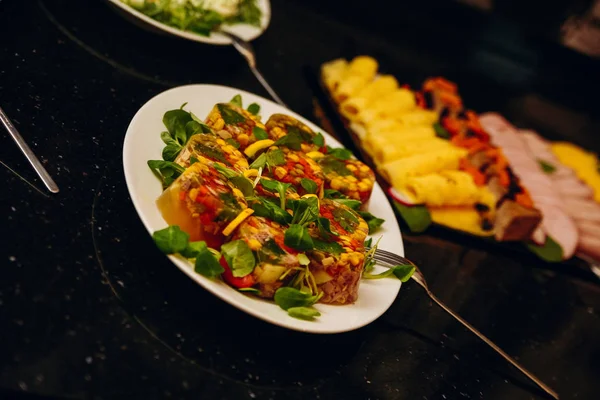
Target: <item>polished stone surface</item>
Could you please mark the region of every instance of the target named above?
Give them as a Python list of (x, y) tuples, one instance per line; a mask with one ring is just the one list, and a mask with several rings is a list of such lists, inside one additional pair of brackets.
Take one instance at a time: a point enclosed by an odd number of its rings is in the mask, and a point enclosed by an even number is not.
[[(0, 103), (62, 189), (58, 195), (49, 196), (7, 134), (0, 135), (0, 209), (2, 213), (0, 257), (3, 275), (0, 284), (0, 397), (120, 399), (204, 398), (209, 399), (525, 399), (545, 397), (526, 379), (428, 300), (416, 284), (404, 284), (396, 302), (382, 318), (357, 332), (319, 337), (283, 330), (247, 316), (202, 290), (160, 255), (142, 225), (127, 194), (121, 164), (122, 139), (130, 119), (143, 103), (166, 88), (189, 83), (217, 83), (266, 95), (235, 51), (227, 46), (216, 48), (147, 33), (124, 20), (103, 2), (35, 1), (1, 0), (0, 11)], [(476, 110), (500, 110), (521, 126), (534, 127), (550, 138), (567, 138), (597, 150), (598, 121), (589, 104), (599, 85), (597, 76), (584, 79), (578, 71), (592, 71), (598, 64), (543, 40), (520, 41), (519, 29), (491, 19), (443, 34), (404, 15), (391, 34), (369, 22), (359, 29), (312, 3), (275, 1), (272, 25), (255, 43), (260, 68), (291, 108), (312, 118), (314, 89), (306, 75), (322, 62), (336, 57), (367, 53), (379, 58), (384, 69), (413, 84), (432, 74), (444, 74), (458, 81), (467, 100)], [(567, 399), (593, 399), (600, 389), (600, 285), (577, 265), (549, 266), (520, 254), (442, 235), (407, 236), (405, 253), (422, 267), (434, 293)], [(6, 167), (36, 186), (31, 186)]]

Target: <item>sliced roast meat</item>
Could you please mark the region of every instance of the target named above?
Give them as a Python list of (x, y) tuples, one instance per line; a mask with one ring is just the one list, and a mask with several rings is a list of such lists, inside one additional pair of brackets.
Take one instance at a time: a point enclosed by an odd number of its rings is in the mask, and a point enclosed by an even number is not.
[(586, 236), (594, 237), (600, 239), (600, 223), (591, 221), (586, 221), (580, 220), (582, 221), (576, 221), (576, 224), (580, 232), (580, 236)]
[(541, 246), (545, 243), (546, 239), (546, 235), (543, 229), (539, 226), (534, 231), (531, 237), (531, 240), (535, 243)]
[(558, 207), (550, 205), (541, 204), (537, 207), (541, 210), (543, 217), (541, 225), (546, 234), (559, 244), (563, 250), (563, 259), (568, 259), (574, 254), (579, 238), (578, 230), (574, 222), (565, 211)]
[(592, 200), (590, 198), (589, 200), (572, 198), (566, 198), (565, 204), (567, 212), (576, 220), (587, 221), (600, 222), (600, 205)]
[(579, 245), (577, 249), (579, 253), (580, 252), (596, 260), (600, 260), (600, 238), (588, 236), (590, 237), (582, 236)]
[(541, 213), (535, 209), (525, 207), (512, 200), (505, 200), (497, 210), (496, 214), (495, 231), (496, 240), (501, 241), (515, 241), (528, 240), (542, 219)]
[(568, 197), (590, 199), (593, 197), (594, 193), (593, 189), (575, 177), (566, 177), (568, 178), (553, 179), (553, 182), (560, 195), (566, 198)]

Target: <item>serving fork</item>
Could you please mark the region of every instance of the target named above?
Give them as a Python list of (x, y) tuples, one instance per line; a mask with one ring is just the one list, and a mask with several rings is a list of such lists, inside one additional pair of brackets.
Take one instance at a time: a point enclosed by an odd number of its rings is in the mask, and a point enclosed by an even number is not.
[(415, 270), (411, 278), (419, 285), (423, 288), (431, 300), (437, 304), (441, 308), (453, 317), (499, 354), (507, 361), (511, 364), (547, 393), (555, 399), (559, 398), (558, 394), (534, 375), (519, 364), (494, 343), (442, 302), (431, 292), (423, 275), (417, 266), (411, 261), (399, 255), (377, 248), (374, 254), (374, 259), (385, 266), (391, 267), (396, 265), (407, 264), (415, 266)]
[(234, 34), (223, 30), (219, 30), (220, 33), (226, 36), (231, 40), (234, 47), (246, 60), (252, 72), (256, 78), (275, 101), (282, 106), (287, 108), (287, 106), (281, 99), (267, 81), (257, 68), (256, 63), (256, 57), (252, 45), (247, 41)]

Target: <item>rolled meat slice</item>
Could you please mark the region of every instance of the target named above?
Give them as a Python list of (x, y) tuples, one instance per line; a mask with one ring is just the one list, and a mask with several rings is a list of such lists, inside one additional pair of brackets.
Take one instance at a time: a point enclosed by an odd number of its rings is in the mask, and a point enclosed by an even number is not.
[(545, 154), (547, 153), (552, 154), (549, 144), (546, 140), (539, 136), (536, 132), (529, 130), (519, 130), (522, 138), (531, 152), (539, 157), (540, 154)]
[(581, 236), (589, 236), (594, 237), (600, 239), (600, 223), (591, 221), (580, 220), (575, 222), (580, 232)]
[(325, 188), (336, 190), (348, 197), (362, 202), (362, 208), (366, 208), (372, 192), (375, 181), (375, 173), (365, 164), (355, 159), (341, 160), (331, 155), (327, 155), (317, 159), (325, 177)]
[[(298, 251), (287, 247), (284, 243), (285, 228), (278, 223), (262, 217), (250, 216), (240, 224), (233, 235), (231, 240), (244, 240), (255, 254), (257, 263), (252, 273), (254, 287), (260, 291), (259, 296), (272, 299), (276, 290), (294, 277), (300, 264), (297, 257)], [(285, 279), (280, 279), (285, 275)]]
[(234, 147), (231, 143), (227, 143), (224, 139), (210, 134), (198, 134), (191, 136), (186, 145), (181, 151), (174, 161), (185, 168), (189, 167), (192, 160), (203, 157), (215, 162), (219, 162), (228, 167), (240, 171), (248, 170), (248, 162), (244, 155)]
[(228, 181), (214, 166), (214, 162), (201, 156), (197, 161), (184, 171), (161, 195), (157, 200), (157, 205), (168, 225), (179, 225), (181, 229), (190, 235), (190, 241), (205, 240), (209, 247), (217, 248), (226, 240), (222, 231), (248, 207), (243, 194)]
[[(339, 253), (322, 250), (314, 250), (307, 253), (310, 260), (309, 268), (314, 277), (318, 288), (324, 293), (319, 302), (333, 304), (347, 304), (355, 302), (358, 297), (358, 290), (364, 266), (365, 257), (364, 242), (368, 234), (368, 225), (354, 210), (333, 200), (322, 199), (320, 203), (320, 215), (330, 221), (331, 230), (335, 234), (328, 239), (338, 244), (343, 248), (343, 252)], [(310, 228), (311, 236), (319, 236), (318, 227)]]
[(251, 144), (260, 139), (256, 137), (257, 132), (266, 132), (265, 127), (260, 121), (259, 117), (252, 114), (242, 108), (229, 103), (220, 103), (215, 105), (204, 122), (210, 127), (222, 138), (231, 142), (239, 144), (239, 150), (243, 151)]
[(573, 256), (579, 240), (579, 236), (577, 227), (572, 219), (561, 208), (550, 205), (541, 204), (537, 207), (541, 210), (543, 216), (541, 225), (547, 235), (560, 245), (563, 251), (563, 259), (568, 259)]
[(569, 177), (567, 178), (553, 179), (553, 183), (560, 194), (565, 197), (569, 197), (585, 199), (592, 199), (594, 194), (594, 190), (575, 177)]
[(269, 139), (276, 142), (284, 137), (289, 135), (289, 141), (285, 145), (293, 150), (305, 152), (319, 151), (325, 148), (325, 143), (322, 135), (316, 133), (310, 128), (298, 120), (290, 116), (282, 114), (273, 114), (265, 124)]
[(600, 205), (592, 200), (587, 200), (572, 198), (566, 198), (565, 204), (567, 212), (576, 220), (600, 222)]
[(600, 237), (582, 236), (577, 250), (582, 253), (597, 260), (600, 260)]

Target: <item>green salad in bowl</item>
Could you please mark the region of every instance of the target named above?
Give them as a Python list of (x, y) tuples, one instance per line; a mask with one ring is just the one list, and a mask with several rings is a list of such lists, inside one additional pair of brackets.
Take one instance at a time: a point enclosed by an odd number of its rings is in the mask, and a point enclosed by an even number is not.
[(245, 24), (260, 27), (261, 11), (257, 4), (257, 0), (121, 0), (121, 2), (137, 10), (159, 22), (182, 30), (189, 31), (205, 36), (209, 36), (211, 32), (222, 25)]

